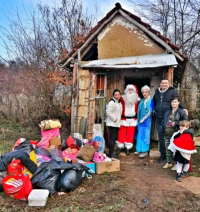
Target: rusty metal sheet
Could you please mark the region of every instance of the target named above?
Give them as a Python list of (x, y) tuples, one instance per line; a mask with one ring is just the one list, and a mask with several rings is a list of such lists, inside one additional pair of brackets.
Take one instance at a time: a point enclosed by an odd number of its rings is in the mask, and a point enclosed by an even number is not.
[(153, 54), (138, 56), (127, 57), (115, 58), (98, 60), (94, 60), (86, 64), (82, 65), (83, 68), (120, 68), (118, 69), (125, 68), (143, 68), (158, 67), (169, 66), (173, 66), (178, 64), (174, 55), (173, 54), (169, 54), (163, 53), (161, 54)]

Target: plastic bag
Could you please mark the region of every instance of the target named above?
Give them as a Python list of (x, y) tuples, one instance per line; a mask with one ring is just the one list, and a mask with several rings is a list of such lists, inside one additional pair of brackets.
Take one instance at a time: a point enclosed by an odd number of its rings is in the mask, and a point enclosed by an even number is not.
[(75, 164), (67, 163), (63, 161), (60, 161), (58, 162), (54, 160), (49, 161), (51, 162), (45, 162), (40, 165), (31, 180), (34, 188), (37, 188), (48, 189), (51, 195), (56, 193), (58, 184), (59, 177), (61, 176), (61, 171), (59, 170), (67, 170), (84, 171), (87, 173), (89, 173), (89, 168), (84, 166), (81, 164)]
[(80, 147), (80, 149), (83, 145), (83, 144), (82, 140), (78, 139), (80, 138), (72, 137), (75, 141), (76, 145)]
[(70, 161), (70, 162), (74, 160), (73, 159), (77, 157), (78, 150), (75, 148), (72, 149), (70, 148), (67, 149), (62, 152), (63, 161), (64, 159), (65, 162)]
[(54, 128), (56, 129), (53, 129), (45, 131), (41, 130), (41, 133), (42, 137), (52, 137), (50, 138), (55, 137), (60, 137), (60, 132), (59, 128)]
[(80, 148), (76, 143), (74, 139), (73, 140), (72, 136), (69, 136), (69, 137), (66, 142), (67, 142), (68, 147), (71, 148), (77, 148), (79, 151)]
[(41, 163), (45, 162), (49, 162), (51, 159), (48, 157), (44, 155), (42, 155), (36, 154), (37, 159), (37, 163), (39, 167), (41, 164)]
[(68, 148), (68, 146), (66, 142), (66, 139), (62, 139), (61, 150), (63, 151)]
[(35, 149), (33, 147), (29, 140), (25, 139), (25, 141), (21, 143), (17, 146), (14, 147), (14, 150), (20, 150), (26, 152), (28, 154), (30, 154), (31, 151)]
[(32, 186), (29, 175), (25, 176), (22, 174), (15, 176), (8, 176), (4, 178), (2, 182), (3, 182), (3, 187), (6, 195), (10, 196), (17, 199), (24, 200), (28, 200), (28, 197), (33, 188), (32, 187)]
[(104, 138), (100, 136), (96, 136), (96, 138), (95, 136), (91, 143), (91, 145), (97, 149), (98, 149), (98, 152), (102, 152), (103, 153), (105, 149), (105, 142)]
[(31, 180), (32, 182), (33, 187), (36, 188), (46, 189), (49, 190), (50, 194), (52, 195), (56, 193), (57, 191), (57, 185), (60, 174), (61, 176), (61, 171), (58, 169), (54, 169), (56, 170), (52, 169), (57, 167), (56, 166), (57, 162), (53, 160), (49, 161), (51, 162), (47, 162), (41, 163), (41, 164), (38, 168)]
[[(15, 149), (15, 147), (19, 146), (19, 145), (28, 139), (25, 138), (21, 138), (17, 140), (12, 149), (13, 152)], [(38, 141), (36, 141), (30, 140), (30, 142), (32, 145), (34, 149), (35, 149), (35, 148), (38, 143)]]
[(17, 146), (18, 146), (26, 140), (25, 138), (19, 138), (15, 143), (12, 149), (13, 152), (15, 148)]
[(8, 175), (15, 176), (16, 176), (22, 173), (22, 172), (25, 168), (22, 164), (20, 160), (18, 159), (13, 159), (13, 161), (8, 165), (7, 170)]
[(83, 139), (83, 136), (79, 133), (74, 133), (74, 136), (72, 136), (78, 139), (81, 140)]
[(87, 144), (83, 146), (79, 151), (77, 155), (77, 158), (83, 159), (84, 161), (89, 162), (91, 161), (94, 155), (97, 150), (97, 149), (92, 146), (91, 146), (88, 144)]
[(35, 150), (35, 154), (41, 155), (45, 155), (45, 156), (49, 157), (49, 153), (48, 150), (42, 147), (39, 148)]
[(54, 147), (50, 153), (50, 155), (49, 155), (51, 159), (53, 159), (57, 161), (63, 161), (62, 152), (63, 151), (58, 150), (60, 149), (55, 148)]
[(81, 183), (84, 177), (86, 172), (88, 173), (89, 168), (81, 164), (72, 164), (71, 168), (67, 169), (63, 172), (59, 178), (58, 183), (57, 190), (60, 191), (68, 192), (73, 190), (78, 187)]
[(36, 141), (30, 140), (30, 142), (32, 145), (34, 149), (35, 149), (38, 143), (38, 141)]
[(48, 149), (49, 147), (49, 143), (52, 137), (42, 137), (41, 141), (37, 144), (36, 148), (43, 148)]
[(51, 119), (49, 120), (45, 120), (41, 121), (41, 123), (39, 125), (40, 128), (44, 131), (57, 128), (61, 128), (61, 124), (59, 120), (55, 119)]

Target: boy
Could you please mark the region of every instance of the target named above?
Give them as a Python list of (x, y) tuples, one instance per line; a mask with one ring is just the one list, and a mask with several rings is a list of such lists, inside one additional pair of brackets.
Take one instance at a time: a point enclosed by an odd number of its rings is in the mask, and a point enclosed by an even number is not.
[(165, 143), (166, 149), (166, 159), (167, 163), (162, 167), (165, 168), (173, 168), (170, 170), (176, 170), (176, 165), (172, 166), (173, 157), (173, 153), (168, 148), (168, 147), (170, 143), (170, 139), (173, 134), (179, 130), (179, 122), (183, 120), (187, 120), (188, 118), (184, 111), (184, 110), (179, 108), (180, 101), (178, 96), (172, 99), (171, 104), (172, 108), (166, 111), (165, 110), (164, 117), (162, 124), (164, 136)]
[[(181, 176), (186, 177), (187, 177), (187, 173), (189, 169), (189, 162), (191, 158), (191, 154), (195, 153), (197, 152), (193, 141), (193, 136), (192, 132), (189, 128), (190, 123), (188, 121), (184, 120), (179, 123), (180, 129), (179, 131), (174, 133), (170, 141), (170, 144), (168, 148), (169, 149), (175, 154), (174, 156), (174, 160), (177, 161), (177, 175), (176, 179), (179, 183), (181, 180)], [(183, 173), (182, 171), (183, 168)]]

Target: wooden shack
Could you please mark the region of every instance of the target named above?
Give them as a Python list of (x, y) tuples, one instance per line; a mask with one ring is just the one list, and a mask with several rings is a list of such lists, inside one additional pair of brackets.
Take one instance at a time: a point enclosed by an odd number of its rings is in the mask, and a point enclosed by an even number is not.
[(123, 93), (127, 84), (135, 84), (140, 92), (141, 86), (148, 85), (151, 89), (151, 96), (153, 96), (160, 83), (161, 78), (167, 76), (171, 85), (177, 87), (181, 81), (187, 60), (186, 56), (177, 51), (180, 49), (167, 38), (161, 35), (161, 33), (152, 28), (149, 24), (143, 22), (141, 18), (123, 9), (118, 2), (113, 9), (101, 20), (98, 23), (80, 43), (69, 53), (68, 57), (60, 62), (60, 66), (64, 68), (71, 69), (73, 73), (74, 90), (72, 96), (71, 132), (80, 132), (85, 136), (92, 139), (96, 131), (104, 131), (106, 115), (105, 113), (106, 105), (112, 96), (113, 90), (117, 88)]

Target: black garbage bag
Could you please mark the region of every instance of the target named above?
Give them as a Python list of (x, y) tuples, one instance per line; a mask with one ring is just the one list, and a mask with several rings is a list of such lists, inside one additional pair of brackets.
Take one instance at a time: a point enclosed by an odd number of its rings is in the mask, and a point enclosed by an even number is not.
[(82, 140), (81, 140), (77, 138), (72, 136), (73, 140), (74, 139), (77, 146), (82, 147), (83, 145), (83, 144)]
[(89, 173), (90, 168), (85, 166), (81, 164), (75, 163), (74, 164), (62, 161), (55, 161), (54, 166), (53, 165), (52, 169), (57, 170), (70, 170), (81, 171), (83, 170), (87, 172), (85, 173)]
[(33, 147), (29, 140), (25, 139), (26, 140), (14, 148), (14, 150), (20, 150), (27, 153), (28, 154), (30, 154), (31, 151), (35, 149)]
[(54, 160), (59, 161), (63, 161), (62, 155), (62, 151), (58, 150), (60, 149), (55, 148), (54, 147), (50, 153), (49, 157)]
[[(60, 191), (61, 189), (66, 190), (68, 189), (69, 191), (76, 188), (81, 182), (84, 176), (85, 172), (88, 173), (89, 168), (80, 164), (75, 164), (67, 163), (63, 161), (58, 162), (52, 159), (50, 162), (45, 162), (40, 165), (35, 173), (31, 179), (33, 187), (33, 188), (37, 188), (48, 189), (51, 195), (55, 194), (58, 189), (58, 187)], [(76, 178), (74, 179), (70, 179), (69, 177), (68, 182), (65, 176), (66, 180), (60, 181), (63, 183), (59, 183), (59, 187), (58, 186), (58, 181), (60, 180), (61, 172), (60, 170), (73, 171), (78, 172), (77, 178), (75, 174), (72, 176)], [(74, 183), (70, 186), (67, 186), (71, 183)], [(64, 171), (63, 173), (68, 173)], [(66, 174), (62, 176), (64, 177)], [(70, 177), (70, 175), (67, 176)]]
[(48, 157), (49, 157), (49, 153), (48, 150), (42, 147), (39, 148), (35, 150), (35, 154), (44, 155)]
[(58, 191), (67, 192), (71, 191), (78, 187), (81, 183), (85, 175), (85, 173), (88, 173), (89, 168), (80, 164), (71, 164), (71, 167), (70, 167), (63, 172), (59, 178), (57, 188)]
[(49, 190), (51, 196), (57, 192), (57, 186), (58, 180), (61, 174), (61, 171), (58, 169), (53, 169), (53, 167), (56, 167), (57, 162), (53, 160), (49, 161), (51, 162), (44, 162), (40, 165), (35, 173), (31, 179), (31, 180), (33, 187), (34, 188), (38, 188), (45, 189)]
[(63, 151), (68, 148), (68, 146), (66, 142), (66, 139), (62, 139), (61, 151), (62, 150)]

